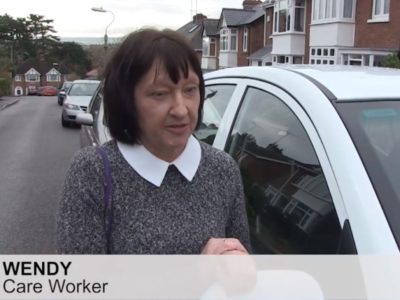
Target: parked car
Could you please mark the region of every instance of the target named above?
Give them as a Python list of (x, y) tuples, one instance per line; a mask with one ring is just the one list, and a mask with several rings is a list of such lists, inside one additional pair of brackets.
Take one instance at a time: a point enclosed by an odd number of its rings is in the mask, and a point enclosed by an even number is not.
[(79, 113), (86, 112), (89, 103), (100, 82), (101, 81), (95, 80), (75, 80), (72, 84), (67, 93), (63, 105), (61, 119), (62, 126), (66, 127), (70, 125), (75, 124), (76, 117)]
[(72, 85), (72, 81), (65, 81), (62, 86), (58, 93), (58, 96), (57, 101), (59, 105), (63, 105), (64, 100), (66, 96), (66, 94), (68, 90), (71, 86)]
[(38, 89), (36, 86), (28, 86), (27, 93), (27, 95), (37, 95)]
[[(399, 254), (400, 236), (400, 184), (400, 88), (400, 71), (377, 68), (334, 66), (325, 67), (295, 66), (284, 67), (250, 67), (230, 68), (205, 74), (206, 95), (202, 125), (195, 134), (197, 138), (229, 153), (237, 162), (240, 168), (244, 186), (253, 252), (267, 254)], [(93, 98), (88, 112), (79, 116), (78, 122), (90, 126), (83, 126), (81, 132), (82, 145), (98, 145), (110, 139), (102, 119), (102, 95), (99, 89), (97, 96)]]
[(58, 89), (56, 87), (52, 86), (42, 86), (38, 88), (36, 95), (41, 96), (54, 96), (58, 94)]

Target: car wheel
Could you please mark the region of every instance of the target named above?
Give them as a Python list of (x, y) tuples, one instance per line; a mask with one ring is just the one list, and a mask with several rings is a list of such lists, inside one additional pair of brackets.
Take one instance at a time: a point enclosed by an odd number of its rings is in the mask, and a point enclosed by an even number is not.
[(62, 115), (61, 118), (62, 127), (69, 127), (69, 122), (65, 120), (64, 119)]

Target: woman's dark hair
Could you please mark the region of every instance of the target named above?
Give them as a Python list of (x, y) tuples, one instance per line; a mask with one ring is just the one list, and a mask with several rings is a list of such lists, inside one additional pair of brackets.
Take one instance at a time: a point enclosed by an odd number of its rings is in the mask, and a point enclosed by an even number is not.
[(200, 83), (199, 87), (200, 91), (200, 103), (198, 113), (198, 120), (196, 128), (200, 125), (204, 100), (204, 81), (198, 56), (189, 43), (180, 33), (170, 30), (141, 29), (130, 34), (113, 54), (105, 69), (104, 78), (104, 101), (105, 121), (113, 138), (121, 142), (131, 144), (135, 144), (139, 142), (140, 130), (137, 116), (137, 112), (134, 103), (134, 91), (138, 83), (147, 72), (151, 70), (154, 62), (159, 63), (164, 66), (169, 76), (174, 83), (178, 83), (182, 75), (187, 79), (190, 68), (198, 76)]

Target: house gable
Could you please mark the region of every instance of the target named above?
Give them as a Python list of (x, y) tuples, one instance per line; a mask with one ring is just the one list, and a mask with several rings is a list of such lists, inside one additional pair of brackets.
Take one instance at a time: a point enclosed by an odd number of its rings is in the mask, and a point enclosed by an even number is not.
[(27, 75), (40, 75), (40, 73), (34, 68), (30, 68), (24, 75), (26, 76)]
[(47, 71), (46, 75), (61, 75), (61, 73), (57, 70), (54, 68), (53, 68), (48, 72)]

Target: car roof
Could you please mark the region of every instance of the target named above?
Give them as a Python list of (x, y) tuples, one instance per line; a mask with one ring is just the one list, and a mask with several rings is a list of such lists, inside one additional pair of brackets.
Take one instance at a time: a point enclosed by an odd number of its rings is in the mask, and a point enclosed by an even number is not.
[(400, 99), (400, 90), (398, 87), (400, 83), (400, 70), (376, 67), (344, 66), (325, 66), (303, 65), (278, 65), (269, 67), (239, 67), (220, 70), (208, 73), (204, 76), (206, 80), (217, 77), (245, 77), (257, 79), (270, 82), (290, 90), (292, 85), (296, 85), (301, 84), (302, 80), (295, 77), (302, 77), (312, 82), (322, 90), (326, 94), (329, 99), (341, 101), (351, 100), (382, 99)]
[(100, 83), (100, 81), (98, 80), (75, 80), (71, 83)]

